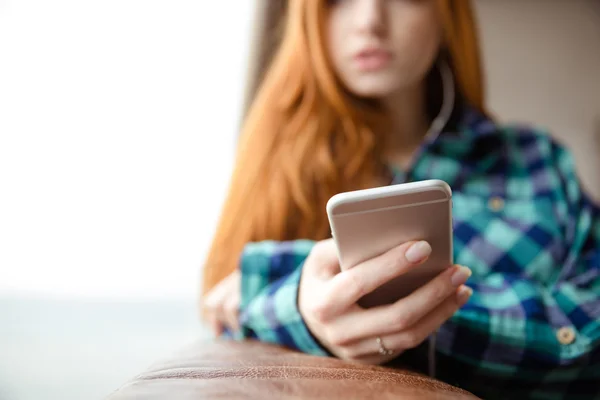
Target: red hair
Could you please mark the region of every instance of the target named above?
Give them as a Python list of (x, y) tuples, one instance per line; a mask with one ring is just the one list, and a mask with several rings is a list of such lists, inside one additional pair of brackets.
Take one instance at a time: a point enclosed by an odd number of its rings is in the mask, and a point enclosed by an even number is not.
[[(387, 118), (376, 108), (359, 104), (346, 94), (336, 77), (328, 60), (323, 31), (327, 8), (326, 1), (290, 0), (288, 4), (286, 25), (281, 42), (247, 115), (240, 138), (234, 169), (228, 193), (204, 268), (203, 287), (204, 293), (237, 268), (242, 248), (249, 242), (265, 240), (291, 240), (301, 238), (321, 240), (330, 236), (325, 207), (330, 197), (339, 192), (372, 187), (382, 172), (383, 139), (375, 134)], [(469, 104), (483, 111), (483, 89), (479, 50), (470, 2), (466, 0), (438, 0), (447, 47), (459, 91)]]

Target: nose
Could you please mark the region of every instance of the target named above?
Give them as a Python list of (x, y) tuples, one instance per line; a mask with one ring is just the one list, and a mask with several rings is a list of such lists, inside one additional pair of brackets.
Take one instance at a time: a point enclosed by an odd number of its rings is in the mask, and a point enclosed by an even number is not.
[(388, 0), (358, 0), (358, 6), (355, 10), (356, 26), (362, 33), (381, 34), (385, 31), (385, 2)]

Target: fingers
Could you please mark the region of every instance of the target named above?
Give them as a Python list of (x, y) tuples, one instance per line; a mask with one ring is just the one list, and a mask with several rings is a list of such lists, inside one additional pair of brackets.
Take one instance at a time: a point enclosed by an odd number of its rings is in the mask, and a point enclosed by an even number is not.
[(355, 323), (349, 320), (345, 321), (341, 320), (338, 322), (346, 326), (339, 327), (342, 332), (353, 332), (347, 335), (346, 340), (351, 341), (373, 336), (381, 336), (395, 332), (402, 331), (411, 327), (431, 312), (443, 302), (455, 293), (458, 287), (466, 282), (472, 273), (467, 267), (454, 265), (441, 273), (435, 278), (406, 297), (399, 300), (392, 304), (358, 311), (363, 315), (362, 323), (358, 327), (350, 328)]
[(218, 289), (218, 285), (206, 295), (203, 302), (205, 310), (206, 323), (214, 336), (221, 336), (223, 329), (222, 325), (217, 317), (218, 299), (215, 294), (215, 289)]
[[(386, 335), (381, 335), (382, 342), (387, 349), (392, 350), (396, 356), (406, 350), (416, 347), (420, 344), (430, 335), (434, 332), (456, 312), (461, 307), (467, 302), (472, 293), (471, 289), (465, 286), (462, 286), (445, 301), (429, 314), (410, 328), (403, 331)], [(358, 341), (351, 345), (346, 346), (343, 352), (344, 356), (353, 359), (364, 359), (363, 361), (368, 362), (376, 355), (378, 354), (379, 348), (376, 338), (378, 336), (372, 336)]]
[(217, 337), (220, 336), (223, 332), (224, 327), (223, 327), (222, 323), (218, 320), (216, 313), (215, 313), (211, 310), (212, 311), (207, 311), (206, 317), (206, 321), (210, 330), (213, 334), (213, 335)]
[(225, 328), (235, 330), (239, 330), (239, 319), (238, 319), (240, 299), (241, 295), (240, 290), (239, 274), (235, 272), (223, 280), (210, 291), (205, 297), (204, 305), (206, 310), (207, 322), (211, 330), (215, 336), (220, 336)]
[(240, 291), (234, 291), (225, 300), (222, 312), (223, 314), (223, 318), (227, 325), (232, 331), (236, 332), (240, 330), (239, 321), (239, 313), (240, 295)]
[(444, 302), (435, 310), (429, 314), (411, 329), (413, 333), (408, 337), (413, 339), (414, 347), (424, 341), (431, 334), (436, 331), (450, 318), (455, 314), (458, 309), (465, 305), (473, 293), (472, 289), (466, 286), (460, 286), (456, 291), (454, 295), (449, 298), (449, 301)]
[(443, 272), (427, 284), (421, 287), (406, 297), (404, 302), (395, 304), (394, 312), (404, 315), (404, 321), (405, 327), (411, 326), (435, 309), (440, 304), (450, 296), (456, 294), (457, 289), (467, 282), (472, 273), (469, 268), (462, 266), (454, 265)]
[(330, 301), (328, 311), (330, 316), (337, 315), (355, 303), (361, 298), (392, 279), (407, 272), (412, 268), (424, 262), (431, 253), (431, 246), (424, 241), (408, 242), (396, 247), (381, 255), (340, 273), (333, 277), (328, 291), (325, 295)]
[(204, 298), (203, 304), (205, 311), (205, 320), (210, 330), (214, 336), (220, 336), (223, 332), (224, 328), (218, 317), (216, 300), (214, 294), (214, 290), (208, 293), (210, 294)]

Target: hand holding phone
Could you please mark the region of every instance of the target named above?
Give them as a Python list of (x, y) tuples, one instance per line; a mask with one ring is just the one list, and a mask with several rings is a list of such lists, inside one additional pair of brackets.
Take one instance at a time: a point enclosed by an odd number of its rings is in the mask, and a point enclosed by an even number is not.
[[(408, 295), (392, 303), (368, 308), (362, 307), (356, 303), (367, 294), (386, 284), (409, 274), (422, 267), (430, 258), (433, 253), (428, 243), (418, 242), (408, 242), (392, 248), (381, 254), (342, 271), (339, 264), (336, 243), (331, 239), (317, 243), (304, 263), (299, 289), (298, 305), (300, 313), (308, 328), (321, 344), (337, 357), (366, 364), (382, 364), (396, 357), (406, 350), (417, 346), (436, 330), (461, 307), (467, 302), (471, 292), (464, 284), (471, 273), (466, 267), (453, 266), (447, 267), (432, 280), (416, 289)], [(389, 352), (381, 355), (381, 342)]]
[[(383, 285), (359, 300), (360, 305), (367, 307), (391, 303), (409, 294), (432, 279), (452, 264), (452, 190), (446, 183), (440, 180), (428, 180), (417, 182), (343, 193), (333, 196), (327, 204), (327, 211), (333, 237), (337, 247), (341, 270), (350, 269), (364, 261), (376, 257), (397, 246), (409, 241), (427, 241), (432, 249), (432, 253), (423, 265)], [(388, 268), (384, 265), (377, 268)]]

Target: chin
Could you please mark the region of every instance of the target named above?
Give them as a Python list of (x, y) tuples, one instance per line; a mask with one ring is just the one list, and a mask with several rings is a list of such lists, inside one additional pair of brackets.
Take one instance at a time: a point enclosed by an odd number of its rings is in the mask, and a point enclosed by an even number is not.
[(349, 88), (351, 92), (355, 95), (359, 97), (372, 98), (376, 99), (389, 97), (393, 93), (399, 89), (389, 85), (365, 85), (361, 86), (355, 85)]
[(396, 79), (389, 79), (392, 77), (386, 76), (371, 76), (367, 77), (360, 77), (356, 79), (353, 79), (352, 84), (346, 86), (355, 95), (359, 97), (374, 98), (385, 98), (407, 86), (403, 84)]

